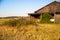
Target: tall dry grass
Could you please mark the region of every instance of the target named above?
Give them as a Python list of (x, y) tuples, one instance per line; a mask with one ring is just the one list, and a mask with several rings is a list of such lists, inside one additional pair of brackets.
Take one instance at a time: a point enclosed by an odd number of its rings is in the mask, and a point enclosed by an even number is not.
[(8, 20), (3, 22), (1, 26), (0, 24), (0, 40), (59, 40), (60, 38), (60, 24), (35, 24), (37, 23), (33, 20), (34, 21), (30, 20), (27, 20), (23, 18), (19, 18), (21, 19), (16, 19)]
[(39, 24), (38, 26), (30, 25), (26, 26), (22, 26), (18, 28), (17, 27), (13, 27), (3, 26), (0, 27), (0, 40), (59, 40), (60, 38), (60, 24)]

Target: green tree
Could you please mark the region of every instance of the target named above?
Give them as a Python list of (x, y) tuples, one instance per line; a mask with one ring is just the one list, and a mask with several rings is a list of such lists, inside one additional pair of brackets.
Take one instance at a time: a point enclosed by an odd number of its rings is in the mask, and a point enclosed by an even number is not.
[(40, 23), (51, 23), (50, 19), (54, 17), (52, 15), (48, 13), (45, 13), (41, 15), (41, 19)]

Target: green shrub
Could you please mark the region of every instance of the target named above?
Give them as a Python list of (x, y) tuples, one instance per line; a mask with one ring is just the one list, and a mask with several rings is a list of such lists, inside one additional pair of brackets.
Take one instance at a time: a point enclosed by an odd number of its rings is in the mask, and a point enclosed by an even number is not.
[(42, 17), (40, 23), (51, 23), (50, 19), (54, 17), (48, 13), (43, 14), (41, 15)]
[(16, 26), (17, 24), (17, 20), (8, 20), (10, 21), (6, 21), (2, 24), (6, 25), (11, 26)]
[(18, 19), (17, 19), (6, 21), (3, 23), (4, 25), (13, 26), (13, 27), (16, 26), (20, 26), (31, 25), (35, 25), (36, 24), (35, 21), (29, 20), (22, 18)]
[(21, 20), (20, 18), (18, 23), (19, 25), (17, 26), (28, 25), (36, 25), (36, 22), (31, 20), (27, 20), (23, 18)]

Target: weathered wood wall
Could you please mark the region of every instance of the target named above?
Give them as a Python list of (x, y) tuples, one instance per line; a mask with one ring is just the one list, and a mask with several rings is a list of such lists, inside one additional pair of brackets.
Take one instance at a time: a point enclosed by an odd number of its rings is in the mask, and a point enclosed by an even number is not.
[(37, 13), (51, 13), (60, 12), (60, 2), (54, 2), (52, 3), (51, 3), (40, 9), (34, 12)]
[(60, 12), (58, 15), (56, 12), (55, 16), (55, 20), (56, 24), (58, 21), (60, 24)]

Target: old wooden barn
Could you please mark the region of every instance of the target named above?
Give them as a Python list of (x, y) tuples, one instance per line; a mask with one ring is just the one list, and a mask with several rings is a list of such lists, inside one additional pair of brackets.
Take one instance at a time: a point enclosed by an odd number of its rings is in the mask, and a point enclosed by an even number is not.
[(54, 18), (54, 22), (60, 22), (60, 2), (59, 2), (56, 1), (52, 2), (45, 6), (40, 9), (36, 10), (34, 13), (30, 13), (27, 15), (31, 15), (29, 16), (37, 19), (41, 16), (39, 15), (41, 15), (45, 13), (48, 13), (52, 15), (53, 17), (54, 15), (53, 20)]

